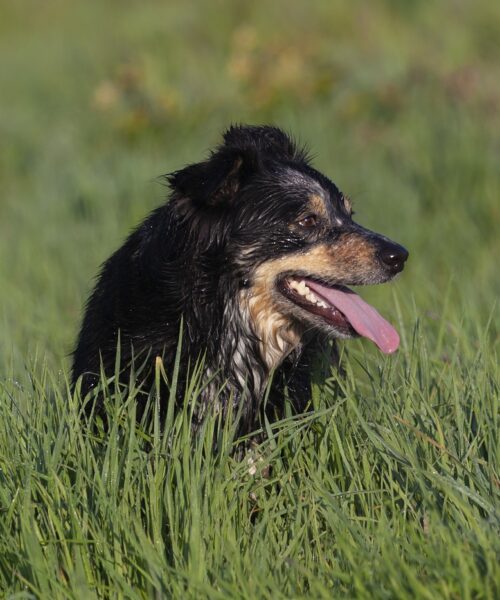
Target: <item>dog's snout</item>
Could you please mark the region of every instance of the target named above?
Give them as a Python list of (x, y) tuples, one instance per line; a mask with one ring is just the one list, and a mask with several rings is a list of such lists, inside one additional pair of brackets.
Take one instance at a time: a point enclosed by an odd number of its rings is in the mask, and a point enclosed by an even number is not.
[(377, 253), (379, 260), (383, 263), (384, 267), (391, 271), (394, 274), (401, 272), (407, 259), (409, 254), (407, 250), (402, 246), (393, 242), (384, 241), (381, 245)]

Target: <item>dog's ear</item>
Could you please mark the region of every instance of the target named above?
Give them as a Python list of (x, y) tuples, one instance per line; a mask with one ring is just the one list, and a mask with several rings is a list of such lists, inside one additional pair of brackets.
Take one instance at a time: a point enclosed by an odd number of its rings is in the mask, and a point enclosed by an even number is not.
[(198, 206), (223, 206), (232, 203), (242, 186), (257, 169), (257, 154), (248, 150), (237, 149), (222, 147), (212, 154), (208, 160), (188, 166), (166, 177), (170, 185), (179, 198), (188, 199)]

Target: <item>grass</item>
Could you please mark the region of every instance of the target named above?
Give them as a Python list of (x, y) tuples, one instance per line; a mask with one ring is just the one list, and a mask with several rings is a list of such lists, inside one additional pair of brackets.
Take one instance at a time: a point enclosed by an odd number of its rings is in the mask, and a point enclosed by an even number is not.
[[(0, 181), (0, 321), (0, 592), (11, 598), (167, 597), (252, 598), (349, 597), (494, 598), (500, 596), (498, 392), (498, 270), (500, 86), (496, 72), (499, 57), (500, 9), (493, 3), (350, 2), (197, 2), (197, 11), (185, 3), (49, 2), (8, 0), (0, 7)], [(230, 121), (278, 123), (309, 144), (316, 156), (315, 163), (353, 197), (358, 221), (401, 242), (411, 250), (409, 265), (396, 284), (362, 291), (399, 329), (403, 344), (397, 356), (384, 358), (367, 342), (346, 343), (345, 376), (315, 383), (309, 412), (269, 427), (260, 465), (272, 464), (272, 478), (248, 475), (248, 464), (231, 458), (232, 432), (226, 427), (219, 455), (209, 453), (214, 429), (210, 421), (198, 439), (190, 439), (190, 407), (200, 385), (194, 375), (183, 414), (173, 416), (162, 430), (154, 417), (136, 427), (133, 396), (108, 399), (114, 429), (105, 435), (85, 426), (67, 386), (68, 360), (84, 302), (98, 266), (142, 217), (164, 197), (155, 177), (203, 156)]]

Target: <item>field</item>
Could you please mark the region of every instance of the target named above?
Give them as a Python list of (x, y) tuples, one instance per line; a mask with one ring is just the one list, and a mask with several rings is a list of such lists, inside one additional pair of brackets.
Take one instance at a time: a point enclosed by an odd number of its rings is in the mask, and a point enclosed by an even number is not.
[[(65, 1), (4, 0), (0, 7), (0, 594), (8, 598), (429, 598), (500, 598), (498, 309), (500, 240), (500, 4), (489, 0), (428, 2), (255, 1)], [(385, 358), (366, 340), (344, 345), (346, 374), (315, 383), (309, 413), (269, 426), (260, 465), (272, 464), (272, 477), (249, 476), (247, 462), (232, 459), (229, 427), (216, 457), (209, 450), (214, 429), (211, 421), (197, 439), (190, 439), (190, 404), (161, 428), (155, 418), (136, 427), (133, 397), (109, 399), (114, 425), (106, 435), (84, 427), (67, 384), (71, 352), (86, 297), (99, 264), (118, 246), (129, 230), (166, 197), (158, 176), (202, 158), (230, 122), (275, 123), (290, 131), (313, 150), (315, 164), (353, 198), (357, 221), (404, 244), (411, 251), (407, 268), (397, 282), (362, 292), (399, 330), (403, 344), (396, 356)], [(200, 384), (193, 375), (192, 397)]]

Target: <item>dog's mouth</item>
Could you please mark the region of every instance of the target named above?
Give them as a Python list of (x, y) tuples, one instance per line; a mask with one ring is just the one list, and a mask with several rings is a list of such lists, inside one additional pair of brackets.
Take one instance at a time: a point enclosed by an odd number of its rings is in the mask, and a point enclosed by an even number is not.
[(345, 286), (324, 284), (305, 277), (287, 276), (278, 281), (278, 289), (285, 297), (305, 311), (321, 318), (342, 337), (353, 337), (358, 335), (372, 340), (382, 352), (389, 354), (395, 352), (399, 345), (399, 336), (397, 332), (372, 306), (367, 303), (357, 294)]

